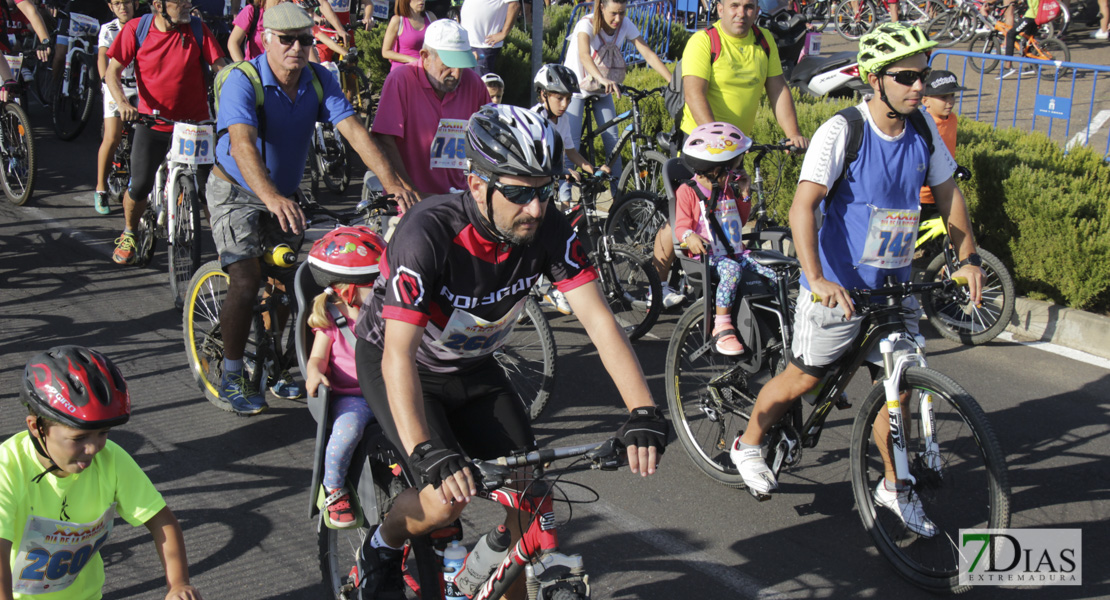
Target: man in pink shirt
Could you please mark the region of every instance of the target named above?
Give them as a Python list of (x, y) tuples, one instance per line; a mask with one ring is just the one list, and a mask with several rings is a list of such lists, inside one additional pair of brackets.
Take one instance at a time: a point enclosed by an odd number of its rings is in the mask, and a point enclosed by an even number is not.
[(427, 28), (419, 60), (393, 70), (384, 81), (380, 104), (371, 130), (372, 138), (392, 164), (406, 186), (423, 197), (451, 192), (451, 188), (466, 189), (465, 166), (465, 135), (467, 120), (482, 106), (490, 102), (487, 88), (473, 68), (476, 64), (465, 29), (455, 21), (444, 19), (431, 23)]

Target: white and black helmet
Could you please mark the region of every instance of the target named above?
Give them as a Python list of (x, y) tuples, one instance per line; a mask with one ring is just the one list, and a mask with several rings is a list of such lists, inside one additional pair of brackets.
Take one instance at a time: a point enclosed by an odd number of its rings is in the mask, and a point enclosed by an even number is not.
[(524, 177), (553, 177), (562, 172), (563, 141), (548, 121), (530, 110), (509, 105), (486, 105), (470, 117), (468, 124), (466, 153), (471, 169), (496, 176), (505, 175)]
[(535, 86), (538, 91), (544, 91), (562, 94), (572, 94), (579, 93), (580, 89), (577, 75), (569, 68), (561, 64), (545, 64), (539, 70), (534, 79)]

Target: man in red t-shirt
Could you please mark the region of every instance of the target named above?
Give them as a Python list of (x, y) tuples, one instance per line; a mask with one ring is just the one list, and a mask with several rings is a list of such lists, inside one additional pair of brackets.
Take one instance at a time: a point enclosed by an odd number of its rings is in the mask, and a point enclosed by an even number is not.
[[(228, 63), (216, 39), (207, 26), (202, 26), (203, 36), (201, 43), (195, 37), (190, 19), (190, 0), (152, 0), (153, 21), (144, 42), (139, 46), (136, 31), (142, 19), (133, 19), (124, 26), (108, 51), (109, 64), (105, 78), (109, 89), (120, 109), (121, 119), (132, 122), (140, 113), (149, 115), (156, 109), (164, 119), (203, 121), (210, 118), (207, 93), (208, 83), (204, 65), (219, 68)], [(131, 181), (124, 199), (125, 229), (117, 240), (112, 259), (119, 264), (132, 264), (135, 259), (135, 230), (146, 207), (147, 197), (152, 190), (157, 169), (168, 151), (172, 136), (172, 126), (156, 125), (151, 128), (137, 124), (132, 138)], [(133, 62), (136, 66), (135, 73), (138, 85), (139, 106), (137, 110), (127, 101), (121, 83), (121, 71)]]

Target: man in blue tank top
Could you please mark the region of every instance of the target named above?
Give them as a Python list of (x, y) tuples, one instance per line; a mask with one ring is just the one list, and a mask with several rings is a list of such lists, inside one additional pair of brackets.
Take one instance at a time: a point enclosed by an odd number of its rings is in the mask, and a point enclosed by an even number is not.
[[(817, 129), (804, 161), (789, 218), (803, 272), (789, 365), (760, 391), (747, 430), (734, 441), (730, 454), (748, 487), (763, 495), (777, 487), (777, 481), (761, 455), (760, 445), (767, 430), (780, 420), (795, 400), (818, 384), (835, 361), (850, 348), (862, 324), (847, 289), (881, 287), (889, 274), (904, 282), (909, 280), (920, 212), (920, 186), (930, 185), (962, 263), (954, 276), (967, 277), (972, 301), (980, 303), (982, 277), (966, 204), (952, 177), (957, 166), (944, 143), (930, 144), (927, 139), (940, 140), (932, 119), (916, 119), (929, 66), (927, 51), (935, 45), (916, 27), (887, 23), (861, 39), (858, 61), (861, 76), (874, 92), (857, 107), (863, 118), (862, 137), (855, 161), (848, 160), (849, 121), (839, 113)], [(936, 534), (936, 526), (928, 519), (917, 496), (897, 479), (887, 459), (886, 476), (875, 491), (876, 501), (898, 515), (910, 530), (927, 538)], [(884, 448), (889, 437), (889, 418), (882, 411), (873, 426), (878, 446)], [(917, 334), (917, 318), (908, 318), (905, 324), (910, 334)], [(915, 298), (906, 300), (907, 307), (920, 316)], [(816, 213), (823, 203), (823, 219), (819, 233)]]

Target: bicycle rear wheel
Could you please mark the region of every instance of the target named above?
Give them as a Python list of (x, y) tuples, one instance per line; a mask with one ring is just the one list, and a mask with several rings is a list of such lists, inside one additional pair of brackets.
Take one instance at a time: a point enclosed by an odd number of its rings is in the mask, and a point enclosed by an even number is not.
[(348, 150), (342, 139), (337, 136), (334, 129), (326, 127), (323, 132), (324, 146), (315, 148), (316, 167), (324, 184), (328, 190), (336, 194), (342, 194), (347, 188), (350, 182), (351, 174), (351, 168), (348, 156)]
[(158, 229), (156, 217), (149, 202), (147, 208), (140, 219), (139, 227), (136, 233), (136, 253), (135, 266), (145, 267), (150, 264), (155, 252)]
[[(1002, 43), (1001, 36), (993, 32), (979, 35), (972, 38), (968, 48), (969, 52), (998, 55), (1002, 55)], [(973, 70), (986, 74), (991, 73), (1000, 64), (998, 59), (981, 59), (974, 57), (969, 57), (968, 61)]]
[(630, 248), (614, 244), (610, 246), (607, 258), (598, 252), (591, 255), (598, 272), (602, 291), (618, 323), (624, 330), (630, 341), (638, 340), (652, 328), (662, 310), (662, 292), (658, 274), (648, 258)]
[(61, 81), (55, 91), (52, 112), (54, 129), (57, 137), (65, 142), (75, 139), (83, 130), (91, 113), (91, 104), (94, 95), (87, 81), (81, 81), (88, 78), (82, 67), (83, 63), (80, 59), (75, 58), (69, 72), (68, 92), (63, 94), (61, 88)]
[[(916, 480), (913, 491), (921, 501), (924, 510), (938, 530), (930, 539), (915, 534), (890, 510), (875, 503), (874, 493), (884, 476), (884, 464), (872, 434), (875, 417), (887, 407), (883, 384), (876, 385), (863, 403), (854, 423), (851, 441), (851, 473), (854, 496), (862, 522), (880, 553), (901, 576), (917, 586), (932, 592), (959, 593), (970, 588), (959, 583), (960, 529), (981, 528), (1007, 528), (1010, 520), (1007, 470), (1004, 457), (985, 414), (972, 397), (950, 378), (928, 368), (908, 367), (903, 374), (899, 391), (908, 393), (912, 415), (919, 416), (922, 398), (931, 397), (934, 427), (939, 447), (938, 455), (926, 454), (922, 435), (905, 436), (911, 471)], [(907, 419), (906, 432), (915, 431)]]
[(841, 0), (833, 10), (833, 19), (836, 32), (844, 38), (850, 41), (856, 41), (875, 27), (877, 18), (877, 10), (876, 5), (868, 0), (857, 0), (860, 4), (857, 11), (853, 4), (853, 0)]
[[(1044, 60), (1070, 62), (1070, 51), (1066, 44), (1054, 36), (1037, 41), (1040, 51), (1038, 51), (1030, 44), (1026, 46), (1026, 57), (1035, 58)], [(1040, 66), (1038, 71), (1041, 79), (1050, 81), (1067, 76), (1069, 67), (1058, 67), (1054, 64)]]
[(510, 382), (532, 420), (536, 420), (545, 408), (555, 385), (556, 361), (556, 342), (550, 326), (542, 310), (534, 298), (530, 297), (525, 300), (524, 308), (505, 344), (494, 352), (494, 357), (505, 372)]
[(645, 256), (652, 256), (656, 234), (662, 226), (667, 223), (667, 216), (659, 210), (657, 196), (651, 193), (637, 191), (628, 193), (613, 202), (606, 224), (606, 233), (611, 236), (616, 243), (626, 246)]
[(190, 280), (201, 264), (201, 220), (200, 203), (193, 178), (189, 175), (181, 175), (177, 178), (176, 215), (173, 230), (169, 232), (168, 265), (171, 295), (176, 308), (182, 309)]
[(33, 193), (35, 180), (35, 158), (34, 141), (28, 116), (22, 108), (13, 102), (4, 104), (0, 117), (0, 134), (2, 138), (0, 152), (1, 165), (3, 176), (0, 180), (5, 195), (13, 205), (23, 205)]
[(639, 163), (630, 162), (625, 165), (618, 182), (618, 189), (622, 196), (634, 191), (648, 192), (663, 197), (667, 196), (663, 176), (663, 166), (667, 159), (666, 155), (654, 150), (646, 150), (641, 153)]
[(670, 416), (680, 443), (698, 469), (711, 478), (730, 487), (744, 488), (743, 479), (729, 456), (730, 445), (745, 428), (759, 390), (751, 390), (749, 376), (737, 367), (734, 359), (717, 353), (705, 344), (703, 304), (697, 301), (685, 311), (675, 327), (667, 351), (665, 369), (666, 393)]
[[(949, 293), (927, 292), (922, 294), (922, 307), (930, 322), (945, 339), (969, 345), (978, 345), (994, 340), (1006, 327), (1014, 315), (1016, 292), (1012, 276), (999, 258), (989, 251), (980, 248), (976, 251), (981, 257), (985, 279), (982, 291), (982, 302), (979, 307), (972, 304), (966, 291), (961, 289)], [(941, 253), (934, 258), (923, 274), (922, 281), (931, 282), (948, 279), (956, 268), (947, 264), (945, 254)]]

